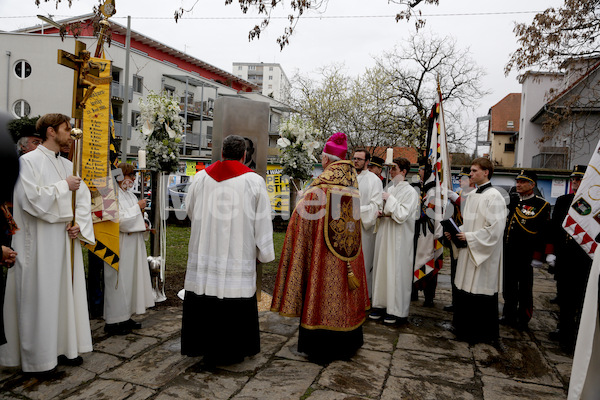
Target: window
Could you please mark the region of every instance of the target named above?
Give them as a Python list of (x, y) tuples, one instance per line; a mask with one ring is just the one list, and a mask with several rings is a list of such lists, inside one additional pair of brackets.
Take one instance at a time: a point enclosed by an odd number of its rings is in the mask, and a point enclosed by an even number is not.
[(142, 77), (135, 75), (133, 77), (133, 91), (137, 93), (143, 93), (143, 77)]
[(113, 82), (118, 83), (120, 82), (121, 70), (120, 70), (113, 68), (112, 72), (112, 76)]
[(29, 103), (24, 100), (17, 100), (13, 105), (13, 113), (17, 118), (21, 118), (27, 116), (29, 116), (31, 111)]
[(167, 85), (164, 85), (163, 89), (166, 94), (170, 97), (173, 97), (175, 94), (175, 87)]
[(256, 66), (248, 66), (248, 69), (251, 70), (256, 70)]
[(30, 64), (26, 61), (24, 60), (20, 60), (15, 63), (14, 71), (18, 78), (23, 79), (29, 77), (32, 71)]
[(273, 80), (273, 76), (271, 75), (269, 75), (268, 80)]
[(507, 121), (507, 128), (514, 128), (514, 121)]
[(270, 83), (268, 86), (268, 89), (272, 89), (272, 85)]
[(271, 67), (273, 66), (269, 67), (269, 71), (273, 71), (273, 67)]
[(244, 68), (241, 66), (242, 65), (238, 66), (238, 70), (242, 70)]
[(138, 111), (131, 111), (131, 117), (130, 124), (132, 127), (136, 127), (138, 124), (138, 119), (140, 116), (140, 112)]
[(515, 144), (513, 143), (505, 143), (504, 146), (504, 151), (507, 152), (514, 152), (515, 150)]

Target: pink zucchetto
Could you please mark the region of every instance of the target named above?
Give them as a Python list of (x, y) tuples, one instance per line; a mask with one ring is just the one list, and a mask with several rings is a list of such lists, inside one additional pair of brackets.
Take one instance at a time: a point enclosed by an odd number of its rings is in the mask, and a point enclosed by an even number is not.
[(323, 151), (324, 153), (336, 156), (343, 160), (347, 159), (346, 158), (347, 152), (347, 141), (346, 134), (341, 132), (337, 132), (330, 137), (327, 141), (324, 147)]

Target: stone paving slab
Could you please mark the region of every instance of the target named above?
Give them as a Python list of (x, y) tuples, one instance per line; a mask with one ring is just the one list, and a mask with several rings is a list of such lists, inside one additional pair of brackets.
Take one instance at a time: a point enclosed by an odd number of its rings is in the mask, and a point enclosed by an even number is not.
[(177, 379), (166, 389), (157, 396), (155, 400), (190, 399), (215, 400), (224, 400), (228, 399), (242, 388), (249, 380), (248, 376), (237, 374), (232, 374), (221, 371), (208, 372), (204, 371), (194, 371), (192, 366), (187, 373)]
[(147, 399), (155, 395), (156, 392), (151, 389), (125, 382), (112, 380), (99, 379), (94, 381), (89, 385), (68, 396), (69, 400), (109, 399), (112, 400), (142, 400)]
[(505, 340), (503, 342), (506, 348), (504, 352), (499, 352), (496, 348), (485, 344), (478, 344), (474, 346), (473, 352), (477, 366), (483, 375), (504, 378), (511, 378), (527, 382), (560, 387), (562, 384), (558, 376), (543, 355), (535, 343), (523, 341), (513, 341)]
[(480, 399), (481, 397), (473, 395), (468, 387), (463, 387), (456, 385), (443, 384), (431, 382), (427, 380), (390, 376), (381, 397), (381, 400), (399, 400), (403, 399), (412, 400), (469, 400)]
[(345, 393), (341, 393), (328, 390), (315, 390), (310, 393), (308, 399), (313, 400), (369, 400), (369, 398), (360, 396), (350, 395)]
[(160, 346), (152, 349), (142, 355), (119, 367), (111, 371), (101, 375), (102, 378), (119, 380), (129, 382), (156, 389), (160, 388), (178, 375), (184, 370), (198, 361), (198, 359), (180, 355), (180, 339), (178, 338), (167, 342)]
[(417, 352), (400, 349), (394, 352), (390, 374), (391, 376), (419, 379), (425, 379), (440, 382), (459, 384), (468, 384), (473, 381), (475, 374), (474, 366), (471, 360), (466, 360), (442, 354)]
[(368, 350), (360, 349), (351, 361), (336, 361), (327, 366), (321, 375), (318, 382), (319, 385), (330, 390), (355, 395), (362, 395), (370, 397), (378, 396), (382, 391), (391, 360), (390, 354)]
[(288, 340), (276, 354), (277, 357), (282, 358), (299, 361), (303, 361), (308, 362), (308, 358), (306, 354), (298, 351), (297, 349), (298, 345), (298, 335), (297, 333)]
[(567, 397), (563, 389), (521, 382), (510, 379), (505, 379), (494, 377), (485, 376), (481, 378), (483, 383), (484, 400), (513, 400), (517, 399), (522, 400), (538, 400), (542, 399), (546, 400), (559, 399), (563, 400)]
[(251, 357), (246, 357), (243, 362), (237, 364), (221, 367), (223, 369), (234, 372), (251, 372), (257, 370), (265, 365), (275, 353), (279, 351), (288, 339), (288, 338), (284, 336), (266, 333), (262, 333), (260, 336), (261, 350), (259, 353)]
[(301, 397), (307, 390), (321, 371), (322, 367), (316, 364), (309, 363), (290, 360), (275, 360), (268, 366), (255, 375), (233, 399), (240, 400), (297, 399)]
[(272, 312), (264, 312), (259, 314), (259, 322), (260, 328), (262, 332), (266, 332), (273, 333), (285, 336), (291, 336), (297, 331), (299, 327), (299, 323), (300, 319), (296, 318), (284, 317), (276, 313)]
[(428, 336), (423, 336), (411, 334), (400, 334), (396, 348), (421, 352), (430, 352), (447, 355), (452, 357), (471, 358), (472, 356), (469, 346), (466, 342), (463, 342)]
[(118, 366), (125, 362), (124, 360), (110, 354), (102, 353), (98, 351), (95, 351), (81, 355), (84, 361), (80, 368), (82, 368), (99, 375)]
[(152, 337), (143, 336), (136, 334), (130, 334), (126, 335), (112, 336), (98, 343), (94, 344), (94, 352), (102, 352), (125, 358), (131, 358), (147, 350), (148, 347), (154, 346), (160, 344), (160, 339)]
[(58, 367), (56, 371), (43, 379), (31, 377), (22, 376), (20, 381), (14, 383), (22, 382), (20, 386), (16, 386), (13, 390), (14, 393), (22, 395), (29, 399), (36, 400), (53, 399), (73, 391), (73, 389), (93, 379), (96, 375), (80, 367)]

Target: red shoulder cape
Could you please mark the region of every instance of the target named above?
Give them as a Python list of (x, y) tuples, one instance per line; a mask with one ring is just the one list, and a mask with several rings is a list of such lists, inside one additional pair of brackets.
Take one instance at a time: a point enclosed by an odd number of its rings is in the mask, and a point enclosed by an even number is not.
[(226, 160), (224, 161), (217, 161), (205, 169), (207, 174), (218, 182), (221, 182), (244, 174), (250, 172), (254, 172), (253, 170), (244, 165), (238, 161), (230, 160)]

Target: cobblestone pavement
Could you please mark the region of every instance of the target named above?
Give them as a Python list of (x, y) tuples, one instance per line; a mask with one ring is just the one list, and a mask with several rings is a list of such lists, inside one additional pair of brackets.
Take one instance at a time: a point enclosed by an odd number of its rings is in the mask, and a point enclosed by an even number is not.
[(412, 303), (409, 324), (401, 327), (389, 327), (369, 321), (364, 326), (365, 344), (350, 361), (338, 361), (325, 365), (310, 363), (297, 349), (298, 321), (266, 311), (260, 312), (261, 352), (237, 365), (222, 367), (210, 372), (203, 371), (199, 364), (202, 359), (180, 356), (181, 307), (153, 310), (136, 318), (144, 324), (142, 329), (126, 336), (106, 336), (103, 331), (103, 320), (92, 320), (94, 351), (83, 355), (84, 363), (78, 367), (59, 366), (56, 373), (43, 380), (25, 376), (17, 369), (0, 368), (0, 398), (5, 399), (237, 399), (308, 399), (313, 400), (386, 399), (565, 399), (573, 358), (560, 350), (555, 342), (549, 341), (548, 332), (555, 329), (557, 308), (548, 302), (555, 294), (555, 282), (544, 269), (535, 271), (534, 296), (534, 317), (527, 332), (501, 327), (502, 347), (498, 349), (485, 344), (471, 345), (456, 340), (449, 330), (452, 314), (442, 310), (450, 301), (449, 276), (441, 274), (434, 308), (424, 308), (421, 300)]

